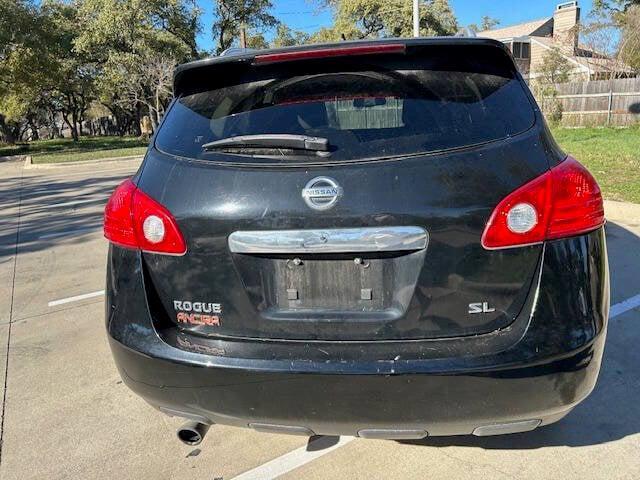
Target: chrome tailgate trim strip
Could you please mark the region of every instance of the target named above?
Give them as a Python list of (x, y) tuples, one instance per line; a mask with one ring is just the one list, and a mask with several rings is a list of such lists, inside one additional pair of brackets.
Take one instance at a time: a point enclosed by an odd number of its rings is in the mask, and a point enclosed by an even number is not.
[(426, 249), (428, 242), (428, 234), (425, 229), (415, 226), (394, 226), (390, 227), (374, 227), (334, 229), (285, 230), (261, 231), (235, 231), (228, 237), (229, 250), (234, 253), (255, 254), (321, 253), (383, 252), (417, 250)]

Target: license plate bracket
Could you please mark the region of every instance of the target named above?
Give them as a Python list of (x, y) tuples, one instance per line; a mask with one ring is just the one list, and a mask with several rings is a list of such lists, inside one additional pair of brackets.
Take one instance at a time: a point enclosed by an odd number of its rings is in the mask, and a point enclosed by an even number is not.
[(388, 260), (381, 258), (365, 258), (352, 256), (348, 258), (324, 259), (299, 258), (275, 260), (276, 308), (312, 310), (374, 311), (387, 309), (392, 301), (389, 286), (385, 284), (385, 272), (389, 266)]

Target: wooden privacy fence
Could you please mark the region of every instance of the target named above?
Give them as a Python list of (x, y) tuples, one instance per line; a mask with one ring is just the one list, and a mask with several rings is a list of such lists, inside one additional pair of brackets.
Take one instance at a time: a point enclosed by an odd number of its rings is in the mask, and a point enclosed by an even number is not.
[[(561, 125), (566, 126), (629, 126), (640, 122), (640, 78), (621, 79), (564, 83), (555, 85), (557, 93), (556, 99), (562, 107), (562, 116)], [(545, 103), (551, 98), (547, 97)]]

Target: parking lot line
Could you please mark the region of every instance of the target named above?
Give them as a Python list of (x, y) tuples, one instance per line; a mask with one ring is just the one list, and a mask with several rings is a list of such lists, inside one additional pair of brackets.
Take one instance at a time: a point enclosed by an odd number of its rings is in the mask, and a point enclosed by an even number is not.
[(609, 318), (611, 319), (616, 317), (628, 311), (640, 306), (640, 293), (619, 303), (612, 306), (611, 305)]
[(299, 448), (266, 463), (254, 469), (236, 476), (233, 480), (258, 480), (273, 479), (295, 469), (329, 453), (334, 450), (343, 446), (354, 440), (354, 437), (340, 437), (337, 442), (330, 446), (316, 450), (313, 447), (320, 443), (326, 442), (328, 437), (321, 437), (304, 446)]
[(51, 301), (47, 304), (50, 307), (82, 300), (86, 299), (101, 296), (105, 294), (105, 290), (97, 291), (79, 295)]

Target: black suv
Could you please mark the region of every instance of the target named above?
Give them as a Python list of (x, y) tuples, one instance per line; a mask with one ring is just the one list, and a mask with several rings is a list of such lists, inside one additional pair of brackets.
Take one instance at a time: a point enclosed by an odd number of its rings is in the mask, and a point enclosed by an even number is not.
[(106, 324), (115, 361), (126, 385), (155, 407), (194, 422), (178, 432), (183, 440), (197, 444), (210, 424), (220, 423), (282, 433), (355, 435), (367, 438), (419, 438), (429, 435), (486, 435), (526, 431), (559, 420), (588, 395), (596, 382), (603, 352), (609, 305), (609, 286), (601, 190), (587, 170), (556, 145), (535, 102), (505, 46), (488, 39), (436, 38), (355, 42), (238, 53), (181, 65), (174, 74), (174, 99), (137, 174), (116, 189), (105, 210), (105, 234), (109, 241), (106, 307)]

